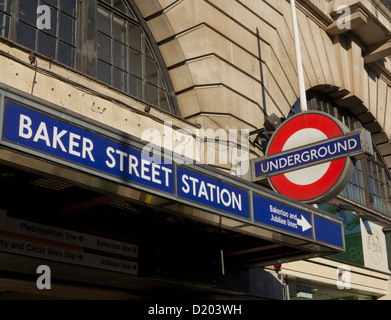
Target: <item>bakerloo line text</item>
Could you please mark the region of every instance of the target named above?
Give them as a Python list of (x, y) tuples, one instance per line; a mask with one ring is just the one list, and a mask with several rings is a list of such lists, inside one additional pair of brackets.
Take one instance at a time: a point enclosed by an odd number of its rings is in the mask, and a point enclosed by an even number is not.
[[(154, 162), (152, 161), (157, 160), (141, 151), (141, 156), (136, 156), (124, 150), (120, 150), (111, 146), (106, 147), (103, 159), (102, 155), (95, 153), (95, 145), (93, 140), (70, 131), (61, 129), (42, 122), (34, 124), (32, 119), (28, 115), (20, 114), (18, 135), (21, 138), (28, 140), (33, 143), (42, 144), (49, 148), (57, 150), (72, 156), (90, 161), (92, 163), (102, 162), (107, 168), (114, 169), (128, 175), (130, 180), (134, 176), (143, 180), (167, 187), (171, 187), (172, 180), (174, 174), (172, 169), (161, 161)], [(189, 175), (183, 175), (178, 178), (178, 186), (183, 192), (197, 197), (210, 203), (220, 204), (228, 208), (236, 209), (242, 211), (242, 199), (241, 195), (212, 183), (207, 183)]]

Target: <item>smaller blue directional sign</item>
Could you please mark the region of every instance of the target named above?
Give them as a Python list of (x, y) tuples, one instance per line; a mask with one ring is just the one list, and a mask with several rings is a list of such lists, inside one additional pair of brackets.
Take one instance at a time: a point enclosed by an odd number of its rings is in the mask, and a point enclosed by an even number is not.
[(311, 214), (283, 204), (255, 194), (253, 194), (254, 221), (258, 222), (303, 236), (312, 238), (313, 230)]

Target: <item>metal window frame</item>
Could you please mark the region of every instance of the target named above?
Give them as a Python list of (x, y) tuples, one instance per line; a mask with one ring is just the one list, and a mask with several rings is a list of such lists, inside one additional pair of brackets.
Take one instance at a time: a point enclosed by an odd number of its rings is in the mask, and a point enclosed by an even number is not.
[[(159, 82), (163, 84), (163, 87), (156, 87), (158, 91), (159, 105), (158, 107), (148, 104), (145, 98), (145, 85), (143, 85), (142, 99), (135, 97), (125, 92), (124, 93), (139, 101), (164, 113), (166, 113), (179, 119), (182, 119), (175, 91), (166, 65), (158, 47), (146, 22), (135, 4), (132, 0), (122, 0), (128, 8), (130, 15), (126, 15), (118, 10), (99, 0), (85, 0), (79, 2), (77, 13), (75, 20), (77, 36), (74, 48), (75, 52), (75, 60), (73, 68), (64, 64), (56, 60), (58, 57), (51, 57), (55, 63), (71, 69), (97, 81), (97, 66), (96, 37), (97, 11), (99, 3), (119, 15), (127, 18), (130, 22), (139, 26), (142, 35), (143, 51), (142, 53), (145, 57), (145, 46), (148, 46), (156, 63), (158, 71)], [(10, 13), (10, 29), (8, 41), (27, 49), (32, 50), (18, 43), (17, 34), (17, 27), (20, 21), (19, 14), (20, 0), (13, 0)], [(160, 93), (161, 89), (167, 93), (167, 98), (170, 109), (170, 112), (160, 108)], [(38, 29), (36, 29), (35, 42), (35, 51), (37, 51)], [(59, 40), (57, 31), (56, 34), (56, 53), (58, 52)], [(146, 80), (143, 73), (142, 82), (145, 84)], [(143, 58), (143, 72), (145, 68)], [(42, 55), (43, 58), (49, 58), (43, 55)], [(41, 54), (36, 52), (38, 56)]]
[[(141, 80), (143, 84), (142, 87), (142, 98), (134, 97), (136, 99), (148, 105), (157, 109), (162, 112), (168, 112), (160, 108), (160, 100), (161, 102), (160, 92), (162, 89), (166, 89), (166, 91), (170, 109), (172, 110), (168, 113), (180, 117), (180, 112), (174, 88), (167, 67), (161, 54), (158, 45), (154, 40), (153, 36), (140, 12), (132, 0), (123, 0), (124, 3), (135, 17), (134, 18), (119, 11), (101, 0), (91, 0), (95, 2), (96, 9), (94, 10), (97, 12), (99, 6), (105, 9), (110, 10), (115, 13), (132, 23), (139, 26), (141, 31), (142, 41), (141, 53), (142, 55), (142, 76)], [(145, 72), (146, 46), (151, 52), (156, 63), (158, 74), (158, 82), (162, 83), (164, 87), (156, 87), (158, 91), (158, 107), (154, 106), (147, 102), (146, 95), (146, 84), (150, 82), (146, 81)]]
[[(41, 31), (49, 35), (54, 38), (56, 43), (55, 52), (55, 57), (49, 57), (42, 54), (38, 52), (39, 30), (36, 26), (32, 26), (25, 22), (22, 22), (34, 28), (35, 32), (35, 47), (34, 52), (52, 60), (60, 65), (62, 65), (68, 68), (75, 69), (77, 70), (78, 60), (78, 46), (80, 41), (76, 40), (79, 38), (78, 35), (81, 25), (80, 5), (79, 3), (76, 16), (72, 17), (58, 8), (56, 8), (57, 12), (56, 19), (57, 22), (55, 36), (54, 36), (44, 31)], [(75, 44), (71, 45), (63, 41), (59, 37), (59, 20), (60, 12), (61, 12), (75, 20), (76, 35), (75, 38)], [(20, 23), (19, 12), (20, 4), (20, 0), (13, 0), (10, 13), (11, 20), (10, 27), (10, 35), (8, 39), (29, 50), (32, 50), (26, 47), (18, 42), (17, 35), (17, 27)], [(74, 62), (74, 66), (69, 66), (57, 60), (58, 59), (59, 43), (62, 42), (72, 47), (75, 51)], [(38, 0), (38, 4), (41, 5), (42, 0)]]

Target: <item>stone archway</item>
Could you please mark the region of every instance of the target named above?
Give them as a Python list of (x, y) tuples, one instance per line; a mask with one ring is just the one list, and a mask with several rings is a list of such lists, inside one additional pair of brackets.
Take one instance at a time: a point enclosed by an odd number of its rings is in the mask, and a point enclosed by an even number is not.
[[(159, 47), (170, 73), (182, 116), (187, 120), (211, 129), (247, 128), (251, 131), (262, 128), (266, 116), (274, 113), (278, 116), (286, 116), (299, 95), (292, 27), (291, 9), (288, 1), (260, 2), (249, 1), (161, 0), (134, 0), (144, 17)], [(370, 132), (390, 167), (391, 163), (391, 126), (386, 124), (391, 123), (391, 104), (391, 77), (377, 63), (365, 61), (365, 49), (355, 33), (333, 34), (327, 28), (333, 20), (331, 16), (327, 19), (317, 16), (302, 5), (298, 5), (298, 16), (301, 38), (305, 84), (307, 89), (316, 87), (331, 96), (337, 104), (353, 112)]]

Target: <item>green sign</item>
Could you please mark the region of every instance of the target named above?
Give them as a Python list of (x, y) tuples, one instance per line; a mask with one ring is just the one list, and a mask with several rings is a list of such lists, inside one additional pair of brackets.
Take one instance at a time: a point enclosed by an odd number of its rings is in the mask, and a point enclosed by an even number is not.
[(354, 215), (341, 210), (339, 210), (327, 204), (323, 204), (318, 206), (319, 208), (328, 212), (336, 215), (343, 218), (344, 235), (345, 239), (345, 245), (346, 249), (345, 252), (332, 255), (330, 257), (349, 263), (357, 265), (364, 266), (364, 260), (362, 242), (361, 229), (360, 222), (360, 218)]

